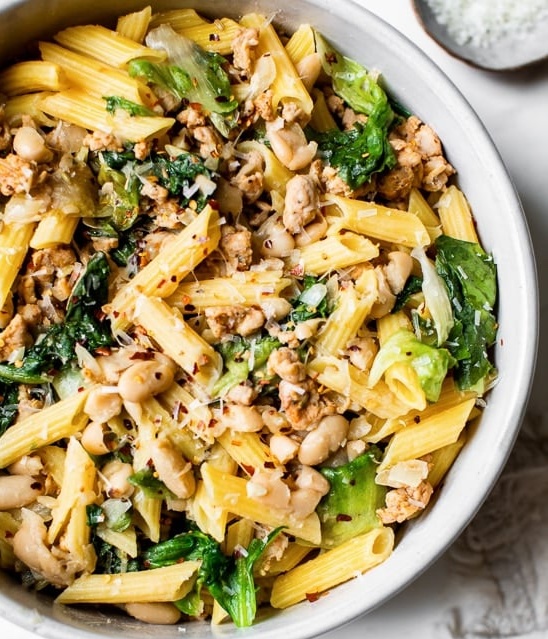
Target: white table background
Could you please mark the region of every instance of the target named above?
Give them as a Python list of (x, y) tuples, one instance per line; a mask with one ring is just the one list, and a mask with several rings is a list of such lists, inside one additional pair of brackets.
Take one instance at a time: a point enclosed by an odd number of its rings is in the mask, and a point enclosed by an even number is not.
[[(493, 553), (509, 550), (502, 544), (493, 546), (485, 564), (485, 553), (470, 553), (470, 546), (483, 531), (472, 528), (433, 566), (403, 592), (370, 614), (326, 635), (326, 639), (356, 639), (367, 636), (385, 639), (471, 639), (488, 636), (495, 637), (541, 639), (548, 636), (548, 585), (548, 546), (548, 510), (528, 509), (525, 501), (524, 525), (534, 530), (538, 544), (521, 552), (515, 549), (501, 561), (493, 560)], [(530, 227), (537, 256), (541, 294), (541, 315), (548, 300), (542, 293), (547, 287), (545, 242), (548, 234), (548, 61), (526, 71), (496, 74), (475, 69), (451, 57), (424, 33), (416, 20), (409, 0), (358, 0), (365, 6), (405, 34), (429, 55), (452, 79), (475, 109), (485, 124), (501, 153), (521, 198)], [(547, 378), (546, 338), (542, 333), (536, 377), (524, 431), (538, 443), (533, 446), (538, 452), (544, 450), (538, 435), (548, 434), (548, 396), (543, 383)], [(7, 639), (36, 639), (37, 635), (16, 627), (8, 621), (0, 619), (0, 637)], [(500, 509), (491, 498), (479, 515), (479, 520), (489, 521)], [(542, 458), (535, 471), (547, 487)], [(464, 554), (468, 568), (462, 560), (463, 548), (469, 551)], [(538, 569), (544, 557), (546, 570)], [(498, 492), (508, 488), (504, 483)], [(548, 474), (548, 453), (545, 467)]]

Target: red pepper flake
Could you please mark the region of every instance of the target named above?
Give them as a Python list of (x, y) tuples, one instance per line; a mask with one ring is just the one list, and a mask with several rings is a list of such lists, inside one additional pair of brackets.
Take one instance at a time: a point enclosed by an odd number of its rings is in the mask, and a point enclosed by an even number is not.
[(219, 35), (214, 33), (210, 33), (209, 36), (209, 41), (213, 41), (216, 42), (220, 41), (220, 37)]
[(421, 419), (422, 418), (418, 415), (416, 415), (413, 419), (413, 420), (416, 424), (420, 423)]
[(8, 539), (13, 538), (14, 535), (15, 534), (10, 531), (5, 531), (5, 538)]
[(163, 279), (158, 283), (157, 288), (161, 288), (162, 287), (166, 284), (167, 280), (165, 279)]
[(103, 346), (95, 349), (95, 354), (98, 355), (106, 356), (110, 355), (112, 351), (110, 347)]
[(41, 482), (37, 481), (35, 481), (29, 486), (34, 490), (39, 490), (43, 487), (42, 486)]
[(242, 464), (242, 467), (244, 471), (248, 474), (252, 476), (255, 472), (255, 468), (252, 466), (244, 464)]
[(320, 593), (318, 592), (314, 593), (306, 593), (305, 596), (308, 601), (312, 603), (313, 603), (319, 599), (320, 597)]
[(153, 359), (154, 359), (154, 353), (150, 351), (139, 351), (141, 352), (136, 352), (131, 355), (129, 359), (132, 360), (143, 360), (147, 361)]
[(118, 318), (120, 314), (119, 311), (114, 310), (113, 312), (113, 316), (114, 318)]
[(352, 518), (351, 516), (346, 514), (341, 513), (337, 515), (336, 520), (336, 521), (340, 522), (339, 521), (347, 522), (352, 520)]
[(193, 367), (192, 374), (195, 375), (199, 372), (199, 367), (197, 362), (195, 362)]
[(270, 461), (265, 461), (264, 463), (264, 467), (267, 469), (274, 469), (275, 467), (275, 466), (274, 462)]

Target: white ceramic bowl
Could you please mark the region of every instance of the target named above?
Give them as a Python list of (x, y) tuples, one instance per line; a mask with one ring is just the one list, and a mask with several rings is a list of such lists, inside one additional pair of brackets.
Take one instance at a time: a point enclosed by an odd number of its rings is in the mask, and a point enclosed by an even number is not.
[[(213, 629), (208, 623), (187, 623), (183, 636), (192, 639), (214, 635), (230, 637), (245, 635), (255, 639), (303, 639), (331, 630), (376, 607), (409, 584), (445, 550), (473, 517), (498, 477), (517, 434), (530, 389), (537, 346), (537, 286), (533, 254), (527, 227), (518, 199), (501, 160), (481, 122), (448, 78), (417, 48), (389, 26), (349, 0), (199, 0), (162, 0), (150, 3), (157, 9), (193, 5), (205, 14), (240, 15), (252, 10), (275, 15), (278, 22), (290, 29), (303, 22), (311, 23), (329, 37), (341, 51), (371, 68), (380, 69), (393, 96), (435, 128), (444, 143), (449, 160), (458, 170), (459, 184), (471, 202), (484, 246), (493, 253), (498, 266), (500, 297), (498, 307), (500, 326), (495, 356), (501, 379), (491, 393), (480, 425), (452, 468), (438, 498), (425, 514), (405, 527), (391, 558), (371, 572), (337, 588), (314, 603), (306, 602), (274, 615), (260, 615), (254, 627), (238, 632), (230, 623)], [(81, 609), (58, 606), (39, 594), (25, 591), (7, 575), (0, 575), (0, 616), (50, 639), (97, 639), (102, 636), (135, 639), (182, 636), (175, 628), (146, 626), (125, 617), (86, 612)], [(0, 14), (0, 60), (6, 60), (25, 43), (71, 24), (105, 21), (143, 6), (145, 0), (4, 0)]]

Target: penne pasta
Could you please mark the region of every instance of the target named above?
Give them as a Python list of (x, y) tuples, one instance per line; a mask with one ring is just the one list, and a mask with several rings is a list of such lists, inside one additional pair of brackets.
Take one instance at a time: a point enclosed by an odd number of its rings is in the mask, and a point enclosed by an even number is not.
[(74, 435), (82, 430), (88, 422), (88, 417), (82, 412), (89, 390), (83, 390), (78, 393), (22, 420), (8, 429), (0, 438), (0, 468), (5, 468), (23, 456), (62, 439)]
[(144, 268), (129, 282), (123, 287), (113, 299), (110, 308), (115, 328), (127, 327), (131, 322), (136, 302), (138, 297), (148, 295), (163, 298), (170, 296), (176, 289), (181, 280), (185, 277), (208, 255), (216, 248), (220, 238), (219, 218), (217, 212), (208, 205), (169, 245), (166, 249)]
[(341, 223), (342, 227), (382, 241), (412, 248), (416, 246), (428, 246), (431, 242), (427, 229), (417, 216), (408, 212), (377, 205), (373, 205), (357, 200), (330, 194), (327, 209), (330, 213), (332, 206), (342, 215)]
[(152, 10), (150, 6), (147, 6), (140, 11), (138, 11), (119, 17), (116, 26), (116, 32), (123, 36), (141, 44), (143, 43), (145, 37), (149, 27), (152, 15)]
[(265, 509), (260, 502), (247, 494), (247, 480), (219, 471), (206, 462), (202, 467), (204, 484), (207, 491), (214, 504), (230, 512), (251, 520), (273, 527), (283, 526), (288, 534), (317, 545), (321, 537), (320, 527), (318, 516), (314, 513), (301, 520), (295, 519), (290, 513), (274, 508)]
[(69, 81), (64, 72), (61, 66), (53, 62), (37, 60), (35, 61), (27, 61), (16, 63), (0, 73), (0, 85), (4, 94), (9, 97), (17, 96), (45, 91), (59, 91), (69, 88)]
[[(106, 574), (100, 575), (83, 575), (57, 597), (56, 602), (61, 604), (78, 603), (84, 604), (101, 603), (121, 604), (132, 602), (139, 603), (169, 601), (176, 601), (183, 598), (191, 589), (194, 585), (196, 573), (200, 566), (200, 561), (187, 561), (163, 568), (158, 568), (153, 571), (143, 571), (122, 573), (113, 575)], [(154, 579), (155, 587), (150, 588), (151, 578)]]
[[(11, 288), (15, 280), (27, 253), (36, 225), (34, 223), (24, 224), (4, 224), (0, 231), (0, 270), (2, 277), (0, 280), (0, 308), (2, 308), (9, 297)], [(0, 173), (3, 170), (0, 158)]]
[(450, 236), (461, 240), (478, 243), (478, 238), (469, 205), (463, 193), (456, 186), (452, 185), (445, 192), (441, 197), (437, 204), (437, 210), (440, 217), (443, 233)]
[(155, 137), (159, 137), (171, 128), (175, 121), (171, 118), (167, 118), (147, 116), (129, 116), (117, 113), (112, 115), (106, 109), (106, 104), (103, 98), (90, 94), (84, 90), (76, 88), (46, 96), (40, 103), (40, 108), (47, 114), (59, 120), (64, 120), (92, 131), (100, 131), (113, 134), (122, 140), (130, 142), (139, 142), (148, 140)]
[(81, 25), (67, 28), (57, 33), (54, 37), (55, 41), (66, 48), (83, 55), (92, 58), (116, 68), (123, 68), (132, 60), (138, 58), (158, 62), (165, 60), (167, 52), (141, 45), (133, 39), (128, 38), (116, 31), (111, 30), (99, 25)]
[(391, 528), (382, 527), (343, 543), (336, 548), (325, 552), (313, 559), (309, 560), (284, 574), (277, 577), (273, 584), (270, 602), (274, 608), (285, 608), (322, 592), (351, 579), (383, 562), (391, 552), (394, 544), (394, 534)]
[(56, 64), (61, 67), (72, 88), (80, 89), (81, 93), (89, 93), (99, 98), (106, 96), (120, 96), (139, 104), (154, 104), (153, 94), (147, 86), (130, 77), (126, 72), (107, 65), (99, 61), (69, 50), (53, 43), (41, 42), (39, 46), (43, 60)]
[(276, 68), (275, 79), (271, 86), (273, 107), (276, 108), (281, 103), (294, 102), (309, 116), (313, 108), (313, 102), (279, 38), (273, 26), (263, 17), (257, 14), (247, 14), (239, 21), (244, 27), (260, 29), (259, 44), (255, 52), (257, 57), (267, 53), (273, 58)]

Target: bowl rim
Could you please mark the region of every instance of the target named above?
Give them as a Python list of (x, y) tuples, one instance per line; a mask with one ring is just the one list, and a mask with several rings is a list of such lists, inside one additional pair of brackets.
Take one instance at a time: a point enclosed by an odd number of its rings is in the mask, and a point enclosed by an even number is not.
[[(412, 550), (404, 547), (401, 551), (408, 560), (399, 565), (396, 580), (393, 573), (394, 555), (375, 569), (377, 589), (359, 596), (349, 597), (345, 604), (334, 609), (328, 605), (314, 611), (314, 621), (305, 612), (297, 623), (293, 618), (282, 628), (288, 639), (305, 639), (334, 630), (371, 611), (399, 593), (431, 566), (455, 540), (469, 523), (484, 502), (502, 471), (519, 431), (531, 390), (536, 362), (539, 333), (539, 306), (537, 273), (530, 233), (520, 200), (503, 160), (486, 128), (466, 98), (453, 82), (428, 55), (405, 35), (356, 0), (338, 0), (336, 10), (329, 0), (306, 0), (313, 8), (338, 14), (347, 22), (357, 24), (365, 20), (385, 39), (387, 50), (398, 50), (409, 67), (422, 70), (436, 85), (449, 105), (457, 105), (466, 127), (486, 156), (486, 162), (498, 181), (501, 196), (507, 204), (508, 209), (517, 211), (512, 220), (520, 257), (518, 273), (521, 286), (527, 288), (527, 303), (523, 309), (520, 331), (525, 332), (529, 337), (513, 372), (523, 382), (508, 401), (505, 423), (495, 444), (503, 452), (496, 463), (486, 464), (479, 472), (483, 489), (474, 493), (473, 498), (459, 505), (459, 515), (449, 533), (438, 534), (431, 544)], [(97, 634), (89, 628), (70, 626), (52, 617), (29, 614), (29, 608), (11, 598), (8, 593), (0, 592), (0, 614), (16, 625), (50, 639), (97, 639), (102, 636), (116, 636), (109, 634)], [(262, 639), (278, 639), (280, 627), (262, 627), (260, 623), (248, 630), (256, 637)], [(30, 0), (4, 0), (0, 14), (28, 4)], [(233, 636), (233, 631), (221, 627), (209, 631), (216, 636)], [(421, 530), (423, 523), (420, 518), (409, 525)], [(276, 617), (293, 616), (285, 611), (277, 611)], [(345, 591), (350, 585), (344, 584), (337, 588)], [(432, 510), (426, 524), (432, 525)], [(405, 546), (405, 534), (400, 543)]]

